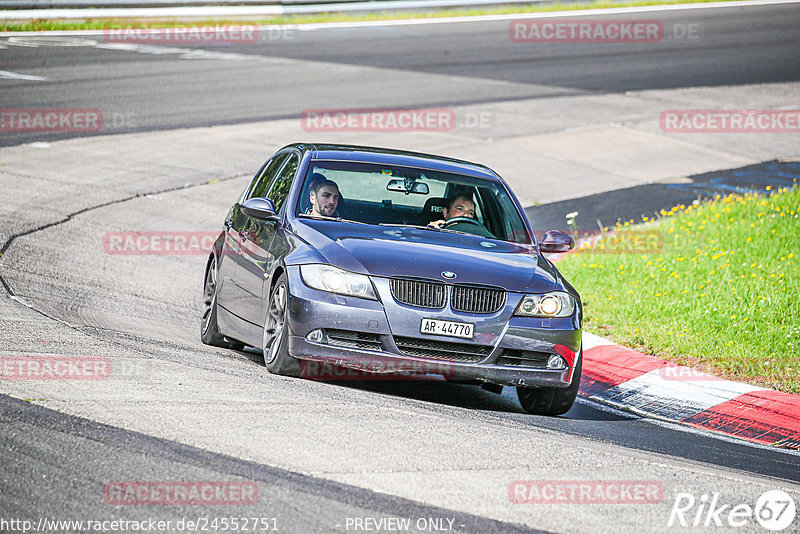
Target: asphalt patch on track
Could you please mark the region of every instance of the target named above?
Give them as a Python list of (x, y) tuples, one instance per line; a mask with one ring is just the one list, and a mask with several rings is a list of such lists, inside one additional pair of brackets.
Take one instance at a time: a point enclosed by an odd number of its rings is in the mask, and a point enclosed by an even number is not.
[(690, 176), (686, 182), (649, 184), (526, 208), (526, 213), (536, 233), (552, 229), (570, 231), (565, 215), (577, 211), (576, 227), (579, 231), (596, 232), (605, 227), (612, 227), (619, 221), (624, 222), (632, 219), (639, 223), (644, 215), (653, 219), (662, 210), (668, 210), (677, 205), (712, 199), (716, 196), (724, 196), (734, 193), (766, 193), (768, 185), (774, 193), (779, 187), (791, 187), (800, 181), (800, 162), (770, 161), (739, 168), (717, 171)]

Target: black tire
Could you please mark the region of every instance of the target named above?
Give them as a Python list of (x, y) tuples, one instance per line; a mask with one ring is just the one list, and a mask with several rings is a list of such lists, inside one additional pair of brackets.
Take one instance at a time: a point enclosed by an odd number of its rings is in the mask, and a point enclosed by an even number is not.
[(203, 314), (201, 318), (201, 339), (204, 344), (237, 350), (241, 350), (244, 345), (238, 342), (228, 340), (219, 333), (217, 321), (216, 286), (217, 276), (216, 257), (212, 256), (207, 267), (204, 283), (204, 305)]
[(582, 370), (582, 349), (578, 354), (578, 362), (576, 366), (569, 386), (565, 388), (533, 388), (517, 386), (517, 395), (521, 405), (526, 412), (536, 415), (558, 416), (568, 412), (574, 403), (579, 389)]
[(264, 324), (264, 328), (262, 344), (262, 351), (265, 365), (269, 372), (275, 374), (295, 377), (300, 376), (300, 369), (299, 360), (291, 356), (288, 351), (289, 328), (288, 323), (288, 281), (284, 272), (278, 279), (270, 294), (268, 306)]

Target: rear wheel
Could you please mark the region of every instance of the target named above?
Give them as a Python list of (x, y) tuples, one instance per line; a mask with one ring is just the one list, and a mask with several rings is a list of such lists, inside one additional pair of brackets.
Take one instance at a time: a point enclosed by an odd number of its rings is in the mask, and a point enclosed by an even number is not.
[(216, 257), (212, 256), (207, 268), (204, 285), (204, 303), (203, 314), (201, 320), (201, 339), (203, 343), (214, 346), (240, 350), (244, 347), (242, 343), (228, 340), (219, 333), (217, 321), (217, 305), (216, 300), (217, 278), (217, 272)]
[(565, 388), (541, 388), (517, 387), (517, 393), (520, 403), (525, 411), (531, 414), (553, 416), (565, 414), (572, 406), (577, 396), (582, 370), (582, 350), (577, 355), (577, 363), (569, 386)]
[(299, 361), (288, 353), (288, 340), (289, 336), (288, 317), (288, 282), (284, 272), (279, 278), (271, 292), (264, 326), (262, 347), (265, 365), (270, 373), (288, 376), (300, 376), (300, 371)]

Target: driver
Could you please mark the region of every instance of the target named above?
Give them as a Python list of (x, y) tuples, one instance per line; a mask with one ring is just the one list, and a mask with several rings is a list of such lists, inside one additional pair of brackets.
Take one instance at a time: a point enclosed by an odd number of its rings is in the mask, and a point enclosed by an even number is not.
[(431, 222), (429, 225), (439, 228), (443, 227), (449, 219), (456, 217), (467, 217), (473, 219), (475, 218), (475, 205), (470, 196), (464, 195), (458, 195), (448, 200), (448, 201), (443, 210), (443, 219)]
[(455, 222), (451, 229), (481, 236), (495, 238), (475, 217), (475, 204), (471, 197), (466, 195), (461, 194), (450, 198), (443, 210), (443, 219), (431, 222), (429, 225), (437, 228), (442, 228), (446, 226), (450, 220), (458, 217), (472, 219), (474, 224)]
[(334, 182), (323, 177), (314, 182), (310, 191), (310, 200), (311, 204), (310, 213), (312, 215), (328, 217), (335, 217), (337, 208), (341, 197), (338, 185)]

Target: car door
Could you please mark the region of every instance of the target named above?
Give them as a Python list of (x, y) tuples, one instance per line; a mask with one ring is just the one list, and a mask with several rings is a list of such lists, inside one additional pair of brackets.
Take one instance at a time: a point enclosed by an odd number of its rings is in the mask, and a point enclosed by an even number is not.
[[(276, 258), (270, 249), (281, 221), (268, 221), (247, 216), (242, 235), (242, 245), (240, 259), (237, 266), (236, 283), (243, 289), (242, 316), (245, 320), (262, 327), (266, 307), (263, 292), (266, 280), (264, 275), (270, 272)], [(267, 192), (260, 195), (273, 201), (277, 212), (281, 213), (300, 162), (300, 153), (291, 151), (280, 170), (270, 184)]]
[(241, 196), (231, 209), (224, 223), (225, 238), (222, 253), (218, 260), (219, 265), (217, 303), (221, 306), (239, 317), (243, 318), (243, 307), (245, 300), (245, 293), (241, 285), (236, 283), (236, 272), (241, 261), (241, 255), (247, 229), (248, 219), (241, 211), (241, 203), (250, 198), (266, 194), (267, 189), (288, 157), (289, 153), (281, 153), (275, 155), (263, 165)]

